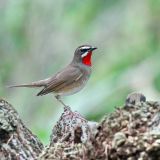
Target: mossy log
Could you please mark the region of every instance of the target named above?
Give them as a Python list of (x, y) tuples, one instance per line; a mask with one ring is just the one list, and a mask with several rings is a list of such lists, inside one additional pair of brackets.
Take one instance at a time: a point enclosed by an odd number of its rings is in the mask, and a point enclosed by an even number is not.
[(133, 93), (128, 96), (124, 105), (120, 107), (116, 107), (114, 112), (108, 115), (105, 115), (100, 122), (94, 122), (88, 121), (77, 112), (73, 112), (69, 107), (66, 107), (56, 125), (55, 125), (51, 134), (50, 143), (47, 147), (43, 147), (43, 145), (36, 136), (32, 134), (30, 130), (26, 128), (20, 119), (17, 113), (12, 106), (3, 100), (0, 100), (0, 159), (13, 160), (29, 159), (50, 160), (138, 160), (160, 160), (160, 103), (158, 102), (147, 101), (144, 95), (137, 93)]

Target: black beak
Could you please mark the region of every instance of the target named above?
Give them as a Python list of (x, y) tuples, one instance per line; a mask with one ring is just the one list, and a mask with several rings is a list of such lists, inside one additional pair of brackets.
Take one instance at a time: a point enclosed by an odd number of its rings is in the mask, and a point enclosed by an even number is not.
[(92, 47), (91, 50), (92, 51), (97, 49), (97, 47)]

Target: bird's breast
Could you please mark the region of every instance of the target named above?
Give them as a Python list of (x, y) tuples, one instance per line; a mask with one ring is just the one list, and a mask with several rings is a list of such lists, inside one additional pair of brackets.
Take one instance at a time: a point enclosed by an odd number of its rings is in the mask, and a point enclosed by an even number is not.
[(65, 86), (63, 89), (59, 90), (57, 94), (61, 96), (65, 96), (74, 94), (78, 92), (83, 89), (87, 82), (90, 76), (90, 72), (86, 71), (88, 72), (84, 72), (82, 76), (76, 79), (75, 80), (74, 82), (70, 84)]

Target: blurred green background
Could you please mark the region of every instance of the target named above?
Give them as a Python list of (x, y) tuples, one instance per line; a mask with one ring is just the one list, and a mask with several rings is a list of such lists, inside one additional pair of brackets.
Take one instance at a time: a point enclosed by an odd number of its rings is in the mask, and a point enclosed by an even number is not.
[(84, 0), (60, 0), (56, 1), (52, 0), (0, 0), (0, 97), (4, 98), (14, 106), (27, 126), (46, 144), (48, 143), (50, 134), (53, 126), (56, 122), (63, 111), (63, 107), (56, 101), (52, 95), (40, 97), (35, 96), (39, 90), (23, 88), (13, 89), (8, 89), (4, 86), (15, 84), (30, 82), (49, 77), (69, 63), (77, 46), (84, 44), (89, 44), (99, 47), (93, 56), (93, 72), (91, 78), (83, 91), (63, 99), (65, 103), (70, 105), (72, 109), (78, 111), (90, 120), (99, 120), (105, 113), (113, 111), (115, 106), (123, 104), (127, 94), (133, 91), (138, 91), (144, 93), (149, 100), (159, 100), (160, 94), (160, 0)]

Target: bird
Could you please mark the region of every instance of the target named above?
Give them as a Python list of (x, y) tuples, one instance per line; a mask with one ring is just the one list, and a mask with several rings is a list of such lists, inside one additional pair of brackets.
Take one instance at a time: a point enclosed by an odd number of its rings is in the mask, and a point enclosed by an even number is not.
[(61, 98), (64, 96), (66, 96), (74, 94), (80, 91), (86, 84), (91, 74), (92, 66), (92, 59), (91, 61), (93, 51), (97, 49), (97, 47), (94, 47), (90, 45), (81, 45), (75, 50), (74, 55), (72, 60), (66, 67), (49, 78), (42, 80), (36, 81), (28, 84), (12, 85), (8, 87), (10, 88), (17, 87), (42, 88), (42, 90), (36, 95), (38, 96), (42, 96), (51, 93), (53, 93), (56, 99), (65, 107), (70, 107), (63, 102)]

